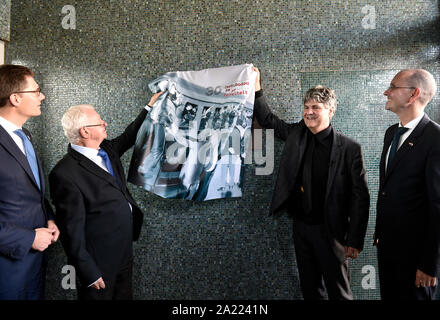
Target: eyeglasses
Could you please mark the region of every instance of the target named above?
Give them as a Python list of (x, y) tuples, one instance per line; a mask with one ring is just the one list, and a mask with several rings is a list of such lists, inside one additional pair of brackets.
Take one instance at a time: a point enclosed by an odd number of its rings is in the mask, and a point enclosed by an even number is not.
[(104, 123), (91, 125), (86, 125), (83, 127), (92, 127), (101, 126), (105, 127), (106, 125), (105, 121)]
[(412, 89), (416, 89), (416, 87), (399, 86), (395, 86), (391, 85), (386, 89), (389, 90), (397, 89), (401, 88)]
[(36, 89), (38, 90), (28, 91), (17, 91), (12, 93), (37, 93), (37, 96), (40, 96), (42, 93), (41, 88)]

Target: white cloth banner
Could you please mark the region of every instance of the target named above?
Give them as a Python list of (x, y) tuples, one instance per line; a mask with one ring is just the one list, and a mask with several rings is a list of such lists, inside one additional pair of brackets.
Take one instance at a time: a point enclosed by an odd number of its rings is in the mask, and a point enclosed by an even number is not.
[(199, 71), (169, 72), (150, 83), (149, 88), (154, 93), (161, 91), (165, 92), (158, 99), (139, 130), (129, 171), (128, 181), (165, 198), (175, 198), (201, 201), (219, 198), (240, 197), (242, 193), (242, 185), (243, 163), (250, 139), (254, 99), (254, 84), (256, 75), (250, 63), (236, 66), (208, 69)]

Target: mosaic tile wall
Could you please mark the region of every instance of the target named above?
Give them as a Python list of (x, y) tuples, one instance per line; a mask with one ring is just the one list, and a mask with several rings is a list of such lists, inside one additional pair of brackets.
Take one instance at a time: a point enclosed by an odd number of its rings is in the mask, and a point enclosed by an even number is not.
[[(47, 174), (65, 152), (67, 144), (60, 125), (60, 117), (69, 106), (81, 103), (92, 103), (109, 125), (109, 136), (113, 137), (120, 133), (150, 97), (147, 87), (149, 81), (168, 71), (191, 70), (253, 62), (262, 72), (265, 94), (274, 112), (287, 121), (301, 119), (302, 94), (310, 87), (320, 82), (336, 89), (340, 103), (333, 124), (337, 129), (359, 141), (364, 150), (371, 196), (371, 213), (365, 250), (352, 265), (352, 286), (356, 299), (379, 299), (378, 280), (362, 285), (363, 266), (371, 266), (369, 270), (377, 271), (376, 256), (371, 244), (375, 215), (379, 157), (385, 128), (396, 121), (396, 116), (384, 111), (385, 100), (383, 92), (396, 72), (402, 68), (420, 67), (428, 69), (440, 80), (439, 60), (440, 50), (438, 1), (361, 1), (275, 1), (271, 0), (211, 1), (150, 1), (136, 0), (60, 1), (17, 0), (12, 3), (11, 41), (6, 48), (6, 62), (23, 63), (37, 71), (36, 76), (47, 97), (42, 117), (30, 120), (28, 126), (39, 140), (37, 147)], [(140, 240), (135, 245), (135, 299), (301, 299), (291, 232), (291, 221), (286, 215), (277, 220), (268, 217), (267, 213), (276, 175), (256, 176), (254, 164), (245, 170), (245, 190), (243, 198), (196, 203), (163, 199), (131, 186), (132, 193), (145, 211), (144, 225)], [(76, 299), (75, 290), (61, 289), (62, 269), (67, 260), (59, 243), (49, 249), (50, 258), (47, 285), (47, 298), (52, 299)], [(440, 122), (437, 97), (427, 109), (428, 115)], [(278, 162), (283, 145), (276, 141), (274, 161)], [(127, 170), (131, 151), (122, 158)]]
[(0, 3), (0, 40), (9, 40), (10, 36), (10, 24), (11, 4), (11, 0), (1, 0)]

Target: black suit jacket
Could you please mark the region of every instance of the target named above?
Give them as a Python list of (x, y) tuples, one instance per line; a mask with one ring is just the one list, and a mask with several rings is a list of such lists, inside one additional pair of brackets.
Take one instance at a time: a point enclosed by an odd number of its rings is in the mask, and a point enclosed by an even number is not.
[[(369, 196), (361, 146), (353, 140), (334, 130), (324, 208), (325, 223), (330, 237), (330, 241), (335, 253), (342, 262), (345, 258), (344, 251), (345, 245), (362, 250), (369, 216)], [(293, 189), (296, 184), (301, 164), (306, 148), (306, 133), (308, 129), (303, 120), (297, 123), (289, 124), (275, 116), (269, 109), (262, 93), (257, 91), (254, 108), (254, 115), (262, 127), (273, 129), (276, 136), (285, 141), (284, 149), (280, 160), (279, 169), (270, 207), (270, 215), (277, 215), (286, 208), (287, 200), (292, 194)]]
[(394, 259), (415, 260), (418, 268), (429, 275), (439, 277), (438, 270), (440, 266), (440, 126), (425, 115), (413, 131), (400, 147), (385, 172), (385, 158), (398, 125), (397, 123), (386, 130), (384, 144), (380, 165), (380, 185), (377, 206), (376, 230), (375, 234), (379, 241), (378, 246), (385, 251), (388, 258)]
[[(49, 177), (51, 196), (56, 209), (56, 219), (61, 232), (61, 239), (70, 263), (74, 265), (80, 278), (84, 285), (89, 285), (102, 276), (104, 280), (114, 277), (132, 257), (132, 241), (139, 237), (143, 216), (142, 212), (128, 191), (124, 172), (120, 158), (135, 142), (137, 132), (147, 113), (144, 109), (137, 118), (126, 129), (123, 134), (112, 140), (104, 140), (100, 146), (108, 153), (117, 181), (107, 172), (86, 157), (72, 149), (69, 144), (68, 152), (51, 171)], [(133, 208), (130, 212), (129, 202)]]

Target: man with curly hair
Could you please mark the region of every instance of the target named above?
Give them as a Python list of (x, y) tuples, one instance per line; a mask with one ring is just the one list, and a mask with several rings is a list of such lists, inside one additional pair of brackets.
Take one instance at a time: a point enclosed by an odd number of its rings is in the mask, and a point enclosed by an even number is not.
[(304, 107), (303, 120), (297, 123), (288, 124), (271, 112), (265, 100), (261, 87), (259, 70), (254, 68), (258, 74), (255, 86), (255, 94), (254, 114), (262, 128), (273, 129), (276, 136), (286, 142), (279, 166), (279, 170), (270, 208), (270, 215), (277, 216), (284, 211), (293, 217), (293, 237), (303, 299), (324, 299), (326, 291), (329, 299), (336, 300), (353, 300), (349, 279), (349, 259), (355, 259), (363, 248), (369, 213), (369, 194), (361, 147), (358, 143), (335, 130), (330, 123), (331, 119), (335, 114), (337, 103), (334, 91), (324, 86), (317, 86), (308, 90), (304, 99)]

